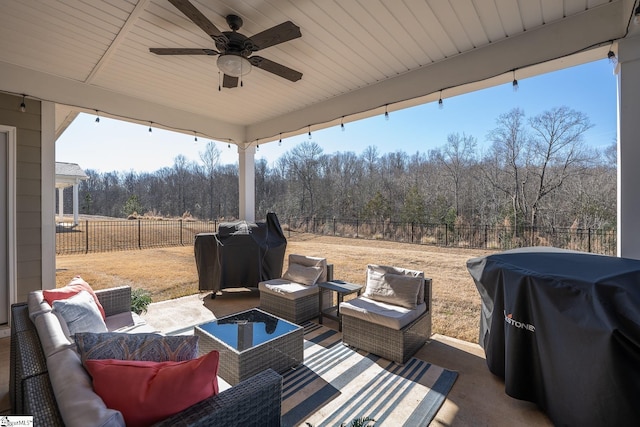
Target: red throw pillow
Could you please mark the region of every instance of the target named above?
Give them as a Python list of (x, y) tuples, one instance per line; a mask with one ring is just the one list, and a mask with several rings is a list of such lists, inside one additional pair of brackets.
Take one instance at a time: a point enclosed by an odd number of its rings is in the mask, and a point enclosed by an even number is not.
[(93, 389), (103, 400), (107, 407), (121, 412), (128, 427), (133, 426), (147, 426), (171, 416), (205, 399), (218, 393), (217, 374), (219, 354), (216, 350), (193, 360), (178, 362), (157, 362), (108, 359), (100, 360), (86, 360), (84, 366), (93, 378)]
[(76, 276), (69, 284), (62, 288), (43, 290), (43, 298), (52, 306), (54, 301), (59, 300), (67, 299), (77, 294), (81, 291), (84, 290), (90, 293), (94, 300), (100, 312), (103, 320), (107, 319), (104, 310), (91, 286), (80, 277)]

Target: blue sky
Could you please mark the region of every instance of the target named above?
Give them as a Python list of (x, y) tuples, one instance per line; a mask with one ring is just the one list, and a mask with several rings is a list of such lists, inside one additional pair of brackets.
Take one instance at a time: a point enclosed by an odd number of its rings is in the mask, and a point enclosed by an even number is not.
[[(321, 146), (325, 154), (350, 151), (359, 155), (367, 147), (374, 144), (381, 154), (400, 150), (412, 154), (418, 151), (426, 153), (430, 150), (445, 145), (449, 133), (464, 133), (476, 137), (480, 150), (487, 147), (486, 135), (495, 127), (498, 116), (516, 107), (523, 109), (528, 118), (551, 108), (564, 105), (587, 114), (594, 126), (584, 137), (589, 146), (604, 148), (616, 140), (616, 79), (612, 65), (606, 59), (531, 78), (519, 80), (519, 89), (514, 93), (511, 83), (459, 96), (444, 99), (444, 109), (439, 109), (436, 102), (390, 113), (389, 121), (382, 115), (346, 124), (343, 132), (338, 126), (312, 133), (312, 140)], [(173, 165), (175, 156), (181, 154), (191, 161), (200, 162), (199, 155), (210, 140), (199, 137), (196, 144), (193, 136), (155, 129), (149, 134), (148, 127), (104, 118), (96, 125), (94, 115), (81, 114), (56, 142), (56, 161), (77, 163), (84, 169), (93, 169), (101, 172), (120, 171), (152, 172)], [(305, 135), (284, 139), (280, 147), (277, 141), (259, 146), (256, 158), (265, 158), (271, 165), (288, 150), (309, 138)], [(237, 163), (237, 151), (233, 144), (229, 150), (226, 143), (218, 142), (222, 163)]]

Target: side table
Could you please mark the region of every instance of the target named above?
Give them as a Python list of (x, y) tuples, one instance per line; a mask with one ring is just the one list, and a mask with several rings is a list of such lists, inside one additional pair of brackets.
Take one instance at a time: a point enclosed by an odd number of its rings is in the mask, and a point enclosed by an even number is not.
[[(355, 293), (359, 296), (363, 287), (360, 285), (350, 283), (340, 280), (333, 280), (331, 281), (318, 283), (318, 287), (320, 288), (319, 297), (319, 324), (323, 324), (323, 317), (327, 317), (334, 320), (338, 321), (339, 327), (339, 331), (342, 331), (342, 322), (339, 310), (340, 303), (344, 301), (344, 296)], [(337, 305), (323, 309), (323, 290), (326, 289), (337, 293)]]

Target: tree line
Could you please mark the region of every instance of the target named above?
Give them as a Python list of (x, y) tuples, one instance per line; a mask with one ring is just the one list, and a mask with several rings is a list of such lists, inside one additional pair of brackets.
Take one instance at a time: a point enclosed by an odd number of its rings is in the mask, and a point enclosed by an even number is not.
[[(494, 127), (486, 137), (485, 149), (480, 150), (475, 136), (454, 132), (437, 149), (409, 154), (400, 150), (383, 154), (374, 146), (369, 146), (359, 155), (349, 151), (325, 154), (319, 144), (309, 141), (297, 145), (270, 165), (263, 158), (255, 161), (256, 218), (264, 218), (267, 212), (276, 212), (283, 222), (288, 217), (335, 218), (463, 225), (495, 225), (541, 227), (616, 228), (616, 141), (599, 151), (586, 145), (583, 134), (593, 126), (585, 114), (566, 107), (556, 107), (533, 117), (527, 117), (522, 109), (514, 109), (498, 116)], [(173, 165), (152, 173), (84, 171), (90, 178), (79, 186), (81, 213), (125, 218), (133, 213), (169, 217), (189, 215), (201, 219), (229, 219), (238, 217), (238, 166), (219, 164), (220, 152), (212, 142), (200, 154), (199, 161), (191, 162), (181, 155), (175, 157)]]

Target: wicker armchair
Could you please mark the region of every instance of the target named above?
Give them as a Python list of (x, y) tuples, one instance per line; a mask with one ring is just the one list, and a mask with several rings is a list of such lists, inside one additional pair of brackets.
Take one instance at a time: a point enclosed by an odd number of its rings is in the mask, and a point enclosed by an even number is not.
[[(394, 309), (396, 305), (375, 300), (366, 289), (363, 295), (350, 301), (341, 303), (340, 308), (342, 319), (342, 339), (344, 344), (378, 355), (386, 359), (400, 363), (404, 363), (427, 342), (431, 335), (431, 308), (432, 280), (428, 278), (421, 272), (393, 267), (373, 266), (387, 271), (394, 275), (405, 275), (412, 276), (421, 282), (423, 288), (418, 294), (418, 303), (415, 310), (399, 307)], [(370, 278), (368, 273), (367, 284), (369, 285)]]
[[(260, 282), (258, 286), (260, 291), (260, 308), (276, 316), (297, 324), (318, 317), (319, 313), (319, 288), (317, 283), (333, 280), (333, 265), (327, 263), (325, 258), (318, 258), (294, 254), (290, 254), (288, 260), (288, 268), (281, 278)], [(302, 284), (293, 280), (288, 274), (294, 265), (304, 267), (322, 267), (319, 277), (311, 283)], [(327, 294), (326, 302), (331, 298)]]

